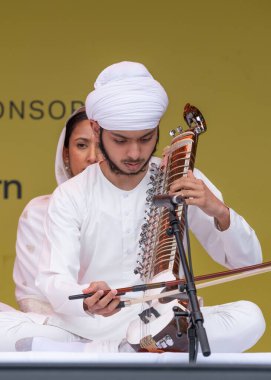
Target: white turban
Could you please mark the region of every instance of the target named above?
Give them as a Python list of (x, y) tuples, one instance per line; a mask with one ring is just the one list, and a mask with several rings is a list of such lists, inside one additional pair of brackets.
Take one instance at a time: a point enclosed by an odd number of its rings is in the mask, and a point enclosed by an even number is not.
[(88, 118), (98, 122), (101, 127), (108, 130), (119, 130), (132, 131), (150, 129), (157, 127), (161, 118), (166, 110), (168, 103), (168, 97), (163, 87), (154, 79), (145, 66), (139, 63), (125, 61), (114, 64), (108, 67), (100, 73), (94, 85), (95, 90), (88, 95), (86, 101), (86, 111)]

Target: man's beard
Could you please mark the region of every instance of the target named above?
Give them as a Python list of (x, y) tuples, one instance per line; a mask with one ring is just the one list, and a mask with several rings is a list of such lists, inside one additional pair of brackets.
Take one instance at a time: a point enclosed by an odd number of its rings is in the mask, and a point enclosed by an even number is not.
[[(155, 152), (159, 141), (159, 126), (157, 129), (157, 138), (156, 143), (153, 150), (150, 155), (141, 169), (136, 172), (128, 173), (125, 172), (118, 167), (110, 158), (104, 146), (102, 138), (103, 133), (103, 129), (104, 128), (100, 127), (99, 144), (100, 149), (109, 166), (109, 167), (113, 173), (121, 175), (129, 175), (134, 176), (132, 175), (137, 175), (142, 172), (146, 171), (146, 169), (148, 165), (151, 158)], [(125, 160), (125, 162), (130, 163), (138, 163), (142, 161), (143, 160), (134, 160), (128, 159), (130, 160)]]

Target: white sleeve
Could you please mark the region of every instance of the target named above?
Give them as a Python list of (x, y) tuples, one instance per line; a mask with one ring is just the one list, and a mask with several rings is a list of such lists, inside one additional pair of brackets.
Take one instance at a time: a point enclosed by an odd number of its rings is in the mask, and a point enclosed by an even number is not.
[[(224, 266), (230, 268), (234, 268), (256, 264), (262, 262), (262, 253), (259, 241), (254, 231), (243, 218), (234, 211), (235, 210), (230, 209), (230, 225), (228, 229), (224, 231), (219, 231), (214, 224), (214, 218), (207, 215), (199, 208), (195, 206), (189, 206), (188, 217), (189, 226), (196, 237), (208, 253), (215, 261)], [(208, 188), (214, 193), (216, 197), (223, 201), (222, 195), (219, 191), (199, 170), (195, 169), (194, 174), (197, 178), (202, 179)]]
[(47, 215), (45, 219), (45, 237), (43, 251), (39, 264), (39, 273), (37, 277), (36, 284), (49, 301), (52, 307), (55, 312), (72, 316), (86, 316), (83, 306), (83, 300), (68, 300), (68, 296), (72, 294), (82, 293), (82, 289), (89, 284), (78, 284), (78, 276), (80, 268), (80, 229), (85, 210), (83, 206), (83, 201), (80, 197), (80, 192), (79, 190), (76, 197), (72, 197), (70, 193), (66, 188), (66, 182), (56, 189), (51, 198)]
[(50, 197), (49, 195), (45, 196), (42, 196), (32, 199), (27, 205), (20, 216), (18, 224), (16, 242), (16, 254), (13, 273), (14, 281), (16, 285), (16, 297), (17, 301), (28, 297), (43, 298), (39, 290), (36, 289), (35, 284), (35, 280), (37, 273), (37, 267), (40, 253), (44, 238), (44, 221)]

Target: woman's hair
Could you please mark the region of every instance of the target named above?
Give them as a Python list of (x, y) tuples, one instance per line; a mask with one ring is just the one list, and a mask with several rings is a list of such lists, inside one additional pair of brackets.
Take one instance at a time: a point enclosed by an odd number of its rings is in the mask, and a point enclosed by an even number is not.
[(83, 109), (80, 109), (71, 116), (68, 120), (66, 124), (66, 130), (64, 142), (64, 147), (67, 148), (69, 147), (69, 141), (72, 133), (78, 123), (84, 120), (88, 120), (88, 118), (85, 111), (85, 108), (81, 108)]

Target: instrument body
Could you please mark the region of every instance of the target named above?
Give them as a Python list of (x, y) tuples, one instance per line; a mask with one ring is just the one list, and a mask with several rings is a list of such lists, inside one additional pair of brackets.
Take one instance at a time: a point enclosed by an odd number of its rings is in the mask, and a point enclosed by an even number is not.
[[(143, 282), (148, 283), (178, 279), (182, 276), (182, 270), (174, 236), (168, 236), (167, 231), (170, 226), (168, 209), (157, 208), (152, 202), (153, 196), (168, 193), (172, 184), (175, 180), (187, 175), (189, 169), (193, 171), (198, 140), (198, 135), (206, 131), (206, 123), (200, 112), (194, 107), (187, 104), (184, 110), (184, 118), (189, 126), (188, 130), (173, 138), (167, 153), (167, 157), (152, 177), (152, 186), (148, 191), (149, 211), (146, 218), (146, 222), (142, 228), (140, 244), (141, 248), (138, 264), (135, 272), (139, 273)], [(143, 307), (143, 311), (136, 320), (132, 321), (127, 332), (127, 340), (136, 351), (172, 351), (187, 352), (188, 346), (186, 335), (187, 325), (187, 318), (181, 316), (177, 322), (173, 315), (172, 308), (182, 306), (188, 307), (188, 300), (185, 293), (179, 299), (164, 303), (157, 300)], [(185, 227), (183, 204), (179, 204), (176, 210), (180, 223), (180, 238), (183, 239)], [(176, 337), (178, 322), (182, 337)], [(148, 295), (155, 294), (155, 290), (147, 290)]]
[[(179, 306), (179, 302), (175, 300), (165, 305), (156, 302), (152, 304), (153, 306), (144, 310), (145, 317), (147, 322), (147, 328), (142, 328), (142, 324), (146, 322), (141, 320), (141, 315), (130, 323), (127, 333), (127, 340), (136, 352), (161, 352), (165, 351), (170, 352), (188, 352), (187, 327), (188, 327), (186, 318), (181, 317), (179, 320), (179, 326), (177, 326), (177, 322), (173, 315), (172, 309)], [(177, 331), (181, 331), (181, 335), (177, 337)], [(184, 302), (187, 306), (187, 298)], [(142, 330), (144, 333), (142, 337)]]

